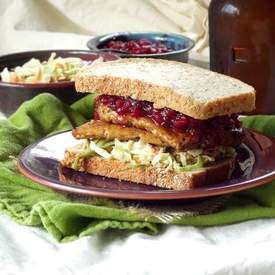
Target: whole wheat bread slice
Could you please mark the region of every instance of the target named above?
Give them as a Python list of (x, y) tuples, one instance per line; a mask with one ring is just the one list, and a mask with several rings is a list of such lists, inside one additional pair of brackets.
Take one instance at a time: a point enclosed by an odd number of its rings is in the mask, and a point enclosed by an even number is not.
[[(235, 160), (234, 158), (224, 160), (214, 165), (194, 171), (177, 173), (170, 170), (166, 170), (162, 168), (147, 167), (145, 168), (138, 167), (134, 168), (129, 167), (129, 164), (116, 160), (108, 159), (104, 159), (98, 156), (87, 158), (81, 158), (77, 171), (85, 172), (101, 176), (143, 184), (156, 186), (162, 188), (178, 190), (185, 190), (195, 188), (199, 186), (219, 183), (229, 178), (230, 177), (234, 166)], [(77, 153), (67, 149), (63, 161), (61, 162), (63, 166), (72, 168)]]
[(121, 59), (116, 61), (104, 62), (97, 62), (76, 76), (75, 86), (78, 92), (85, 92), (123, 96), (129, 96), (138, 100), (145, 100), (153, 102), (155, 108), (159, 108), (168, 107), (197, 119), (208, 119), (217, 116), (225, 115), (242, 112), (251, 112), (255, 107), (255, 92), (254, 88), (236, 79), (187, 64), (173, 61), (135, 58), (136, 59)]

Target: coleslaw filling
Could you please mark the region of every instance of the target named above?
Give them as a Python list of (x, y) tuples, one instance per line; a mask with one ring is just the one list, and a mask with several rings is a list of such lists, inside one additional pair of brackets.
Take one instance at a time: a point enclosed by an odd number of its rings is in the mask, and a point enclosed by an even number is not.
[(80, 147), (68, 149), (77, 153), (77, 156), (73, 164), (73, 169), (77, 169), (79, 167), (81, 159), (88, 158), (94, 156), (99, 156), (105, 159), (112, 159), (121, 161), (129, 164), (129, 167), (135, 168), (136, 167), (145, 167), (152, 166), (158, 168), (162, 168), (180, 173), (181, 172), (197, 170), (211, 164), (220, 159), (230, 158), (236, 156), (236, 150), (232, 147), (228, 147), (218, 146), (214, 148), (206, 150), (200, 149), (193, 149), (182, 152), (172, 151), (165, 147), (157, 146), (142, 142), (142, 140), (137, 141), (133, 140), (126, 141), (99, 139), (93, 140), (86, 140)]

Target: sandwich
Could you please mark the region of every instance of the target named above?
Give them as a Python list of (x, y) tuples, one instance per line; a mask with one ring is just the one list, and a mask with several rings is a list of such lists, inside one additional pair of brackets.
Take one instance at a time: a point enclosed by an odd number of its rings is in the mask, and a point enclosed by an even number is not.
[(130, 182), (155, 186), (166, 189), (183, 190), (190, 189), (205, 185), (218, 183), (229, 178), (234, 168), (237, 149), (242, 143), (244, 138), (244, 131), (238, 117), (238, 113), (252, 111), (255, 107), (255, 92), (254, 88), (236, 79), (190, 65), (173, 61), (150, 59), (141, 59), (136, 58), (105, 62), (98, 62), (77, 75), (75, 82), (77, 92), (84, 93), (95, 93), (96, 97), (95, 110), (92, 120), (79, 127), (72, 130), (72, 135), (83, 142), (72, 148), (66, 149), (62, 165), (79, 171)]

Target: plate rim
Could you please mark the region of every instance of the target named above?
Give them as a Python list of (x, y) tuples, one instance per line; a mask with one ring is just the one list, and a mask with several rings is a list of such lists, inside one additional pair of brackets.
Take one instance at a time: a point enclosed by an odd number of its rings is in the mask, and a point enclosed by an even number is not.
[[(184, 200), (210, 197), (234, 193), (256, 187), (267, 183), (270, 181), (275, 179), (275, 168), (269, 173), (255, 179), (245, 179), (232, 185), (218, 186), (219, 184), (200, 187), (194, 189), (182, 190), (165, 190), (161, 189), (161, 193), (157, 190), (144, 191), (144, 190), (136, 191), (138, 190), (116, 190), (94, 187), (87, 188), (83, 186), (70, 183), (70, 184), (57, 180), (48, 178), (35, 172), (24, 165), (22, 157), (41, 142), (57, 135), (63, 134), (67, 132), (71, 132), (71, 130), (64, 130), (42, 138), (24, 148), (18, 156), (16, 166), (20, 173), (39, 184), (41, 184), (55, 190), (71, 193), (83, 195), (93, 196), (116, 199), (137, 200), (149, 200), (153, 201), (168, 200)], [(256, 134), (270, 138), (272, 140), (275, 148), (275, 140), (273, 137), (265, 135), (259, 132), (244, 128), (247, 132)], [(253, 152), (256, 156), (254, 150)]]

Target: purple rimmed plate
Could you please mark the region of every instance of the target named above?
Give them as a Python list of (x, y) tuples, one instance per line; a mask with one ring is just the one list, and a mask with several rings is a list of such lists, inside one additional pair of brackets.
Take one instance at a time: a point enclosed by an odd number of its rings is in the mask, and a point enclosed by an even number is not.
[(44, 138), (24, 149), (19, 156), (17, 166), (20, 172), (27, 177), (39, 183), (60, 191), (85, 195), (94, 196), (105, 197), (117, 199), (138, 200), (165, 200), (186, 199), (201, 198), (231, 193), (255, 187), (266, 183), (275, 178), (275, 139), (250, 130), (245, 130), (245, 152), (241, 158), (238, 168), (242, 167), (242, 173), (233, 173), (232, 178), (221, 183), (214, 183), (208, 186), (196, 188), (196, 189), (180, 191), (160, 189), (156, 187), (139, 184), (78, 172), (68, 168), (63, 167), (58, 163), (63, 157), (65, 149), (82, 142), (73, 138), (70, 131), (63, 132)]

